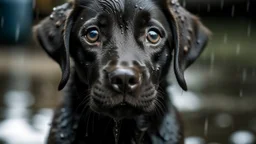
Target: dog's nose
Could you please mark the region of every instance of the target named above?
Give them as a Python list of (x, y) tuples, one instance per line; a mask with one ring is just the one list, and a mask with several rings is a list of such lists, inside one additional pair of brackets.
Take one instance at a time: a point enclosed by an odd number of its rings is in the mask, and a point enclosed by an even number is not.
[(140, 81), (140, 76), (134, 70), (126, 68), (119, 68), (113, 71), (114, 72), (109, 73), (109, 78), (111, 86), (117, 91), (122, 93), (131, 92), (135, 90), (139, 85)]

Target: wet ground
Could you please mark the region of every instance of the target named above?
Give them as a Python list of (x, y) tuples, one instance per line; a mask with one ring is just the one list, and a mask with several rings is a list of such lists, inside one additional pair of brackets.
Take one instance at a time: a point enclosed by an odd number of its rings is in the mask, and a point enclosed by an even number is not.
[[(206, 50), (201, 57), (186, 73), (187, 83), (188, 81), (189, 92), (184, 92), (176, 85), (169, 88), (170, 92), (174, 94), (173, 100), (175, 104), (181, 112), (184, 120), (187, 139), (187, 144), (200, 144), (200, 139), (203, 143), (218, 144), (226, 144), (231, 143), (229, 139), (236, 139), (234, 144), (252, 144), (250, 143), (244, 143), (240, 140), (252, 141), (256, 132), (256, 99), (255, 94), (256, 76), (256, 60), (255, 56), (256, 52), (255, 46), (256, 34), (256, 27), (254, 21), (242, 18), (213, 18), (202, 18), (205, 23), (213, 32), (212, 40)], [(0, 143), (7, 144), (42, 144), (48, 132), (50, 120), (54, 109), (61, 99), (61, 93), (57, 91), (57, 87), (60, 76), (60, 71), (57, 64), (50, 60), (40, 48), (32, 44), (29, 46), (9, 47), (1, 48), (0, 59)], [(175, 78), (170, 73), (170, 81), (175, 82)], [(240, 131), (240, 133), (231, 138), (231, 135)]]

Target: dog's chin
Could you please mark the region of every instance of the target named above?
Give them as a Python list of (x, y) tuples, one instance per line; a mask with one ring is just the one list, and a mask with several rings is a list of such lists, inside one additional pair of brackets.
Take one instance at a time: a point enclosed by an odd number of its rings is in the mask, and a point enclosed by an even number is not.
[(111, 108), (107, 108), (103, 109), (104, 108), (99, 108), (99, 107), (95, 105), (90, 107), (92, 108), (92, 109), (98, 113), (105, 115), (117, 120), (125, 119), (129, 119), (139, 115), (143, 114), (144, 112), (129, 105), (121, 105), (115, 106)]
[(137, 116), (144, 115), (148, 115), (153, 111), (154, 107), (154, 103), (151, 103), (153, 104), (145, 108), (143, 108), (135, 107), (131, 105), (126, 103), (122, 103), (111, 107), (103, 107), (98, 105), (93, 102), (92, 102), (90, 106), (92, 110), (96, 112), (97, 113), (110, 117), (117, 120), (126, 119), (131, 119)]

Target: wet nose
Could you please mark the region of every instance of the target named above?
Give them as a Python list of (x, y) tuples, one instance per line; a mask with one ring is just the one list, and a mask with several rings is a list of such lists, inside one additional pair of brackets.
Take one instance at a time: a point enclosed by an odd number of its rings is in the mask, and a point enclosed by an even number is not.
[(139, 74), (134, 71), (134, 70), (126, 68), (119, 68), (113, 71), (114, 72), (109, 73), (109, 80), (112, 87), (117, 91), (122, 93), (131, 92), (135, 90), (139, 85), (140, 81), (140, 78)]

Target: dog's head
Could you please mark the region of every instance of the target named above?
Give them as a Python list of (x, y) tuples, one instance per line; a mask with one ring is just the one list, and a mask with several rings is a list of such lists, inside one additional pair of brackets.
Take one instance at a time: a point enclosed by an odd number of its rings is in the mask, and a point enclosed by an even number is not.
[(184, 77), (184, 71), (189, 65), (193, 63), (203, 50), (208, 40), (208, 31), (200, 22), (197, 18), (182, 8), (177, 1), (160, 0), (77, 0), (73, 3), (69, 3), (55, 9), (52, 15), (37, 26), (36, 30), (39, 41), (49, 55), (60, 64), (63, 74), (59, 89), (63, 88), (68, 80), (70, 71), (69, 57), (72, 57), (75, 63), (75, 68), (80, 80), (90, 86), (91, 100), (90, 105), (93, 110), (115, 117), (127, 117), (139, 114), (154, 111), (160, 95), (158, 91), (160, 82), (166, 77), (173, 57), (174, 61), (174, 69), (178, 82), (183, 89), (187, 90), (186, 83)]

